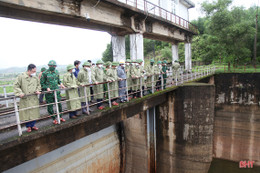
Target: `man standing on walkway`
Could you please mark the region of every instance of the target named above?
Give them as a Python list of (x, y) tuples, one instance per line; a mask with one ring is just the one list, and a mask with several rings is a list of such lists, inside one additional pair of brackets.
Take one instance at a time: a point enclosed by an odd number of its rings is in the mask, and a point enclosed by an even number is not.
[(164, 87), (163, 85), (164, 89), (166, 88), (167, 76), (168, 71), (167, 62), (168, 61), (164, 60), (162, 66), (162, 70), (163, 74), (162, 77), (163, 75), (163, 79)]
[[(83, 70), (82, 70), (78, 73), (78, 77), (77, 79), (79, 83), (81, 86), (88, 85), (92, 84), (91, 77), (92, 73), (91, 70), (90, 66), (91, 68), (91, 63), (87, 62), (86, 61), (83, 65)], [(86, 105), (87, 104), (86, 102), (84, 89), (82, 86), (80, 89), (80, 96), (84, 98), (81, 98), (82, 113), (85, 114), (87, 114)], [(90, 86), (86, 86), (86, 93), (88, 102), (92, 101), (91, 100), (90, 93)], [(88, 110), (91, 111), (91, 109)]]
[(155, 82), (155, 80), (155, 75), (154, 77), (155, 71), (154, 61), (152, 58), (150, 61), (150, 65), (147, 65), (146, 67), (146, 71), (145, 69), (147, 77), (146, 81), (146, 85), (147, 89), (150, 94), (152, 93), (152, 86), (155, 86), (155, 84), (156, 83), (151, 80), (154, 79)]
[(123, 60), (122, 59), (119, 63), (119, 67), (117, 69), (117, 73), (119, 80), (118, 85), (119, 83), (119, 92), (120, 102), (122, 103), (127, 101), (126, 96), (126, 79), (125, 64)]
[[(26, 123), (27, 131), (27, 132), (31, 132), (33, 130), (38, 130), (38, 129), (35, 125), (35, 119), (39, 118), (40, 116), (39, 107), (39, 103), (38, 98), (36, 94), (40, 95), (41, 91), (41, 87), (40, 84), (39, 79), (36, 75), (36, 66), (33, 64), (29, 64), (27, 70), (27, 72), (25, 72), (18, 76), (14, 84), (14, 92), (15, 96), (19, 96), (20, 98), (20, 102), (19, 107), (20, 111), (19, 112), (20, 120), (25, 121), (31, 121)], [(25, 96), (30, 94), (34, 94), (33, 95), (27, 96)], [(27, 108), (31, 109), (23, 110), (21, 110)], [(34, 108), (29, 108), (33, 106)]]
[[(53, 103), (55, 102), (55, 98), (54, 94), (55, 93), (50, 91), (59, 89), (59, 84), (61, 88), (65, 88), (65, 86), (61, 83), (59, 74), (57, 70), (56, 69), (57, 64), (56, 63), (54, 60), (50, 60), (48, 64), (49, 68), (50, 69), (48, 69), (42, 73), (42, 76), (40, 81), (41, 83), (42, 88), (47, 90), (50, 93), (46, 93), (45, 96), (47, 104), (50, 104), (50, 105), (47, 106), (47, 108), (49, 115), (53, 115), (54, 114), (53, 107)], [(61, 100), (60, 91), (57, 91), (57, 101), (60, 102)], [(58, 122), (56, 118), (56, 116), (52, 116), (54, 125), (55, 124), (58, 124)], [(58, 103), (58, 106), (59, 112), (62, 112), (62, 107), (61, 103)], [(65, 122), (65, 119), (61, 118), (62, 114), (60, 114), (60, 121)]]
[(63, 78), (64, 86), (71, 89), (66, 90), (66, 92), (67, 108), (70, 112), (69, 113), (69, 117), (72, 119), (76, 119), (79, 114), (77, 114), (77, 109), (78, 111), (81, 107), (80, 100), (78, 93), (78, 85), (79, 83), (76, 78), (73, 74), (72, 71), (75, 67), (72, 65), (68, 65), (67, 68), (67, 72), (64, 76)]

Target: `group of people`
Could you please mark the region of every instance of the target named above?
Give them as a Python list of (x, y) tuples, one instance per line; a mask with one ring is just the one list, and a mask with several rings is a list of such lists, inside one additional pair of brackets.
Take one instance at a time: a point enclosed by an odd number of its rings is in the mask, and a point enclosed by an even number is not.
[[(112, 105), (117, 106), (119, 102), (127, 102), (127, 90), (128, 88), (129, 99), (140, 97), (142, 91), (145, 87), (148, 93), (152, 93), (152, 85), (155, 85), (156, 90), (159, 90), (162, 84), (165, 89), (166, 85), (167, 75), (169, 70), (167, 65), (167, 61), (159, 61), (155, 64), (153, 59), (150, 60), (150, 64), (143, 68), (143, 60), (139, 59), (135, 60), (130, 60), (115, 62), (109, 62), (103, 63), (103, 61), (99, 60), (94, 64), (92, 64), (90, 59), (82, 64), (82, 69), (80, 69), (81, 61), (75, 61), (73, 66), (72, 64), (67, 66), (67, 71), (63, 78), (63, 82), (61, 82), (59, 73), (56, 68), (58, 66), (54, 60), (49, 61), (48, 65), (48, 69), (42, 67), (40, 75), (36, 76), (36, 66), (33, 64), (28, 65), (27, 71), (18, 76), (14, 84), (14, 89), (15, 95), (20, 97), (19, 111), (20, 119), (23, 121), (29, 121), (26, 123), (27, 131), (28, 132), (39, 129), (35, 126), (35, 122), (34, 120), (40, 117), (39, 108), (39, 102), (43, 102), (44, 94), (46, 100), (48, 113), (53, 119), (53, 124), (58, 124), (57, 117), (54, 113), (53, 106), (55, 99), (59, 102), (61, 101), (61, 97), (59, 88), (66, 88), (66, 92), (67, 108), (69, 112), (69, 118), (74, 119), (81, 115), (77, 111), (81, 109), (83, 114), (88, 114), (91, 109), (86, 105), (96, 101), (97, 108), (101, 110), (105, 108), (102, 104), (106, 98), (110, 97)], [(62, 107), (61, 103), (58, 103), (58, 109), (60, 113), (60, 121), (65, 122), (66, 120), (62, 116)], [(172, 66), (173, 72), (178, 70), (180, 66), (176, 60)], [(37, 95), (41, 95), (39, 100)], [(43, 94), (42, 91), (46, 92)]]

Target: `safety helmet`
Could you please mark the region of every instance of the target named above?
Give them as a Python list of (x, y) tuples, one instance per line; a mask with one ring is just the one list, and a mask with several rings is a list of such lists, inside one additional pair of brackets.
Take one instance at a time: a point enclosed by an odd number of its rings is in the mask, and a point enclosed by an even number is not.
[(57, 66), (56, 61), (52, 60), (50, 60), (48, 64), (49, 65)]
[(75, 66), (71, 64), (70, 63), (67, 67), (67, 71), (68, 71), (75, 68)]

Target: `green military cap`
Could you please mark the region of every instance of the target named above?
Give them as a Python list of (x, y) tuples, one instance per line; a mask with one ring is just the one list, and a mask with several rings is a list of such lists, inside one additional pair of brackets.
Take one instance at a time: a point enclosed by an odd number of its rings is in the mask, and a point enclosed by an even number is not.
[(91, 63), (90, 63), (86, 61), (87, 62), (83, 62), (85, 63), (81, 66), (91, 66)]
[(56, 61), (52, 60), (50, 60), (48, 64), (49, 65), (57, 66)]
[(110, 60), (109, 62), (108, 60), (105, 64), (105, 66), (110, 66), (111, 64)]
[(158, 61), (157, 64), (162, 64), (162, 62), (160, 61)]
[(153, 63), (155, 62), (154, 59), (151, 59), (150, 62)]
[(119, 64), (116, 62), (112, 62), (112, 66), (117, 66)]
[(165, 64), (167, 64), (167, 61), (165, 60), (162, 62)]
[(132, 61), (130, 59), (126, 59), (126, 63), (130, 63)]
[(46, 69), (47, 68), (43, 67), (41, 68), (41, 72), (44, 72)]
[(67, 67), (67, 71), (68, 71), (75, 68), (75, 66), (71, 64), (70, 63)]
[(95, 63), (98, 64), (104, 64), (102, 60), (99, 60)]

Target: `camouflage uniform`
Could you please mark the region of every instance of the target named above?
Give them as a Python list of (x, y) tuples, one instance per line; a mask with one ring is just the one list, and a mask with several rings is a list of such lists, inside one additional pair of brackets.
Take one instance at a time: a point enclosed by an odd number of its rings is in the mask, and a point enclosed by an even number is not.
[[(47, 69), (47, 70), (43, 72), (41, 78), (40, 82), (43, 89), (46, 90), (49, 88), (52, 90), (60, 89), (58, 85), (61, 84), (60, 78), (59, 74), (57, 70), (52, 71), (49, 69)], [(46, 93), (45, 96), (47, 104), (54, 103), (55, 101), (54, 92), (49, 92), (51, 93)], [(49, 115), (53, 115), (54, 113), (53, 108), (53, 104), (49, 105), (48, 104), (47, 108)], [(61, 99), (60, 92), (61, 91), (57, 91), (57, 101), (60, 102)], [(62, 112), (62, 107), (61, 103), (59, 103), (58, 102), (58, 106), (59, 112)], [(55, 117), (57, 116), (52, 116), (53, 119), (57, 118)], [(62, 116), (61, 113), (60, 116)]]

